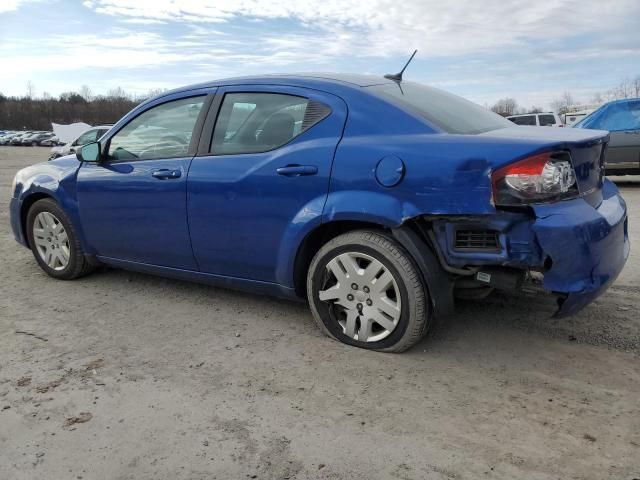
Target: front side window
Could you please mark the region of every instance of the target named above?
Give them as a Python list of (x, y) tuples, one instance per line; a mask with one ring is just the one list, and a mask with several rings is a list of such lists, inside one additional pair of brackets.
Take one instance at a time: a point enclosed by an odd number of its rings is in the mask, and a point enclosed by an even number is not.
[(555, 117), (552, 115), (539, 115), (539, 118), (540, 126), (551, 126), (555, 125)]
[(168, 102), (151, 108), (133, 119), (110, 139), (108, 150), (108, 159), (116, 161), (127, 160), (173, 158), (187, 156), (193, 130), (204, 101), (205, 96), (199, 96)]
[(210, 150), (217, 155), (265, 152), (280, 147), (316, 124), (330, 113), (330, 108), (321, 103), (294, 95), (270, 93), (230, 93), (225, 96), (219, 112), (214, 131)]

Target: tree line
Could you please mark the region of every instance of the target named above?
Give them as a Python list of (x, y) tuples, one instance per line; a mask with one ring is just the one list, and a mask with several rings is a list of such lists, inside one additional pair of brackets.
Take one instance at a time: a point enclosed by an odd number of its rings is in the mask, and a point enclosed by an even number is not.
[(162, 91), (151, 91), (145, 95), (137, 97), (129, 94), (119, 87), (110, 91), (105, 95), (93, 95), (89, 87), (83, 86), (79, 92), (69, 92), (63, 93), (58, 97), (54, 97), (46, 93), (36, 98), (32, 82), (27, 82), (27, 93), (23, 96), (5, 96), (0, 93), (0, 129), (17, 130), (51, 130), (51, 123), (68, 124), (78, 122), (84, 122), (91, 125), (113, 124), (142, 101)]
[[(604, 92), (596, 92), (590, 100), (591, 104), (597, 105), (614, 100), (628, 98), (640, 98), (640, 74), (633, 78), (627, 78), (623, 80), (616, 86)], [(511, 97), (507, 97), (499, 100), (489, 108), (494, 112), (504, 116), (526, 113), (539, 113), (544, 111), (540, 106), (532, 106), (528, 108), (519, 106), (517, 100)], [(550, 102), (551, 110), (559, 114), (563, 114), (568, 113), (569, 109), (578, 102), (570, 91), (566, 91)]]

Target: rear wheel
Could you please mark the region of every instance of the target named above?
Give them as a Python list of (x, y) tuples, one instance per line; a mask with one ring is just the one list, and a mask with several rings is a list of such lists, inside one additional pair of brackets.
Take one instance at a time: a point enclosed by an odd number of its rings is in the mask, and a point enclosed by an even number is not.
[(353, 231), (335, 238), (322, 247), (311, 262), (307, 279), (307, 294), (313, 315), (320, 328), (331, 337), (348, 344), (368, 349), (391, 352), (401, 352), (411, 347), (423, 337), (430, 323), (427, 294), (417, 268), (407, 252), (392, 238), (382, 233), (371, 231)]
[(71, 224), (63, 210), (51, 199), (43, 199), (34, 203), (27, 214), (27, 235), (33, 254), (41, 268), (49, 275), (55, 278), (66, 280), (75, 279), (88, 273), (93, 269), (87, 261)]

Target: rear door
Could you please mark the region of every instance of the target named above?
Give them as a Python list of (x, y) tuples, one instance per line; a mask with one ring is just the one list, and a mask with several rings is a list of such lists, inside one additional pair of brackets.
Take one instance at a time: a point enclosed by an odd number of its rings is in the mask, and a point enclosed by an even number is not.
[(277, 268), (279, 261), (296, 253), (286, 249), (287, 240), (299, 226), (315, 218), (319, 221), (328, 191), (331, 167), (336, 147), (341, 138), (347, 114), (346, 104), (338, 97), (314, 90), (282, 86), (252, 86), (227, 87), (219, 89), (203, 130), (198, 154), (192, 161), (188, 181), (188, 214), (193, 250), (201, 271), (214, 274), (262, 281), (284, 283), (287, 279), (278, 278)]
[(82, 224), (87, 241), (98, 256), (111, 259), (191, 270), (197, 270), (190, 243), (186, 207), (186, 183), (190, 162), (196, 150), (198, 136), (206, 111), (207, 97), (202, 95), (165, 101), (149, 108), (118, 129), (105, 140), (106, 160), (101, 163), (84, 163), (78, 171), (77, 193)]

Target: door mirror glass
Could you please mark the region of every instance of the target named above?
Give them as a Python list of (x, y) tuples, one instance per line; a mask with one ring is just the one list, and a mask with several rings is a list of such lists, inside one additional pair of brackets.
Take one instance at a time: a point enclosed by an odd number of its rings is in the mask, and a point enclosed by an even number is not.
[(100, 153), (101, 149), (100, 142), (94, 142), (85, 145), (78, 149), (76, 155), (78, 160), (88, 162), (100, 162)]

